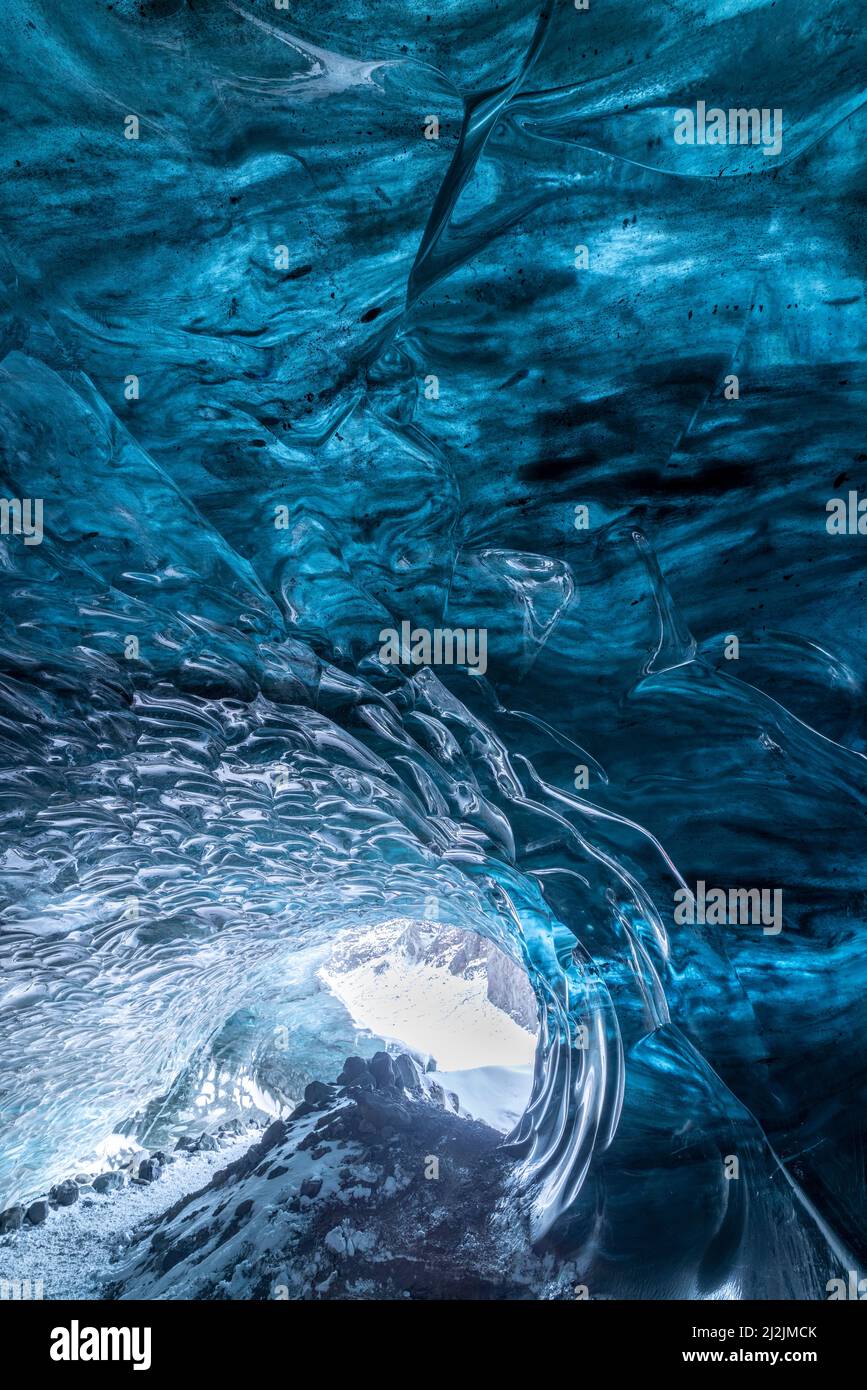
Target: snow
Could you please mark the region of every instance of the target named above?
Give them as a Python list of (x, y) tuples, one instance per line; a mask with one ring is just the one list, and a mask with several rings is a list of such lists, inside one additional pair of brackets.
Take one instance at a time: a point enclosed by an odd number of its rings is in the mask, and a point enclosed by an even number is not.
[(463, 1109), (505, 1134), (514, 1127), (526, 1107), (531, 1089), (536, 1038), (488, 999), (485, 971), (477, 969), (468, 975), (453, 973), (447, 965), (415, 959), (394, 948), (395, 926), (387, 924), (341, 942), (340, 957), (319, 970), (319, 978), (347, 1009), (354, 1023), (421, 1055), (435, 1057), (438, 1069), (432, 1075), (446, 1090), (457, 1092)]
[(436, 1071), (430, 1075), (445, 1089), (458, 1095), (463, 1110), (504, 1134), (512, 1130), (525, 1110), (531, 1092), (534, 1069), (532, 1063), (519, 1066), (489, 1066), (449, 1071)]
[[(285, 1178), (249, 1176), (243, 1190), (253, 1198), (253, 1213), (225, 1247), (205, 1248), (195, 1262), (155, 1275), (138, 1266), (143, 1247), (134, 1243), (135, 1233), (178, 1201), (206, 1186), (216, 1171), (237, 1159), (261, 1136), (256, 1128), (210, 1152), (178, 1155), (155, 1182), (102, 1196), (86, 1189), (72, 1208), (52, 1209), (46, 1222), (0, 1238), (0, 1279), (43, 1287), (43, 1298), (83, 1300), (102, 1297), (106, 1283), (129, 1274), (125, 1297), (135, 1297), (136, 1287), (146, 1287), (149, 1298), (196, 1298), (209, 1283), (230, 1298), (251, 1296), (247, 1252), (254, 1248), (276, 1271), (284, 1261), (283, 1253), (303, 1231), (314, 1200), (331, 1200), (349, 1212), (364, 1210), (375, 1189), (388, 1199), (400, 1192), (405, 1180), (399, 1169), (385, 1179), (367, 1167), (352, 1144), (321, 1145), (316, 1159), (298, 1146), (314, 1127), (315, 1115), (295, 1126), (290, 1171)], [(488, 998), (485, 968), (474, 959), (466, 969), (455, 969), (447, 951), (427, 960), (395, 947), (395, 923), (356, 935), (317, 973), (323, 985), (347, 1012), (355, 1027), (437, 1060), (438, 1068), (426, 1077), (459, 1096), (462, 1109), (504, 1133), (514, 1126), (524, 1109), (531, 1089), (536, 1038)], [(376, 1239), (347, 1216), (326, 1235), (324, 1245), (334, 1255), (349, 1256)], [(226, 1192), (189, 1203), (175, 1228), (185, 1234), (211, 1222)], [(308, 1269), (276, 1277), (274, 1297), (298, 1296), (298, 1278), (323, 1293), (333, 1274), (319, 1287), (315, 1258)], [(99, 1147), (95, 1170), (116, 1166), (130, 1148), (130, 1138), (112, 1133)], [(317, 1198), (298, 1195), (307, 1177), (322, 1182)], [(206, 1079), (201, 1096), (213, 1108), (215, 1096)], [(92, 1161), (71, 1166), (69, 1172), (94, 1170)], [(245, 1100), (261, 1103), (263, 1097), (250, 1093)], [(295, 1212), (287, 1207), (294, 1193)]]
[[(193, 1236), (200, 1229), (211, 1233), (192, 1263), (187, 1260), (160, 1275), (145, 1270), (137, 1260), (122, 1272), (128, 1281), (122, 1299), (135, 1301), (140, 1298), (197, 1299), (208, 1288), (218, 1285), (222, 1296), (233, 1299), (249, 1299), (254, 1269), (269, 1266), (274, 1272), (268, 1296), (277, 1299), (299, 1296), (305, 1287), (316, 1285), (320, 1258), (314, 1251), (305, 1266), (285, 1259), (309, 1226), (309, 1213), (315, 1203), (331, 1200), (351, 1208), (370, 1201), (372, 1187), (363, 1185), (367, 1169), (357, 1144), (323, 1141), (319, 1158), (314, 1159), (311, 1150), (300, 1147), (321, 1117), (320, 1111), (294, 1123), (291, 1140), (269, 1159), (266, 1172), (246, 1175), (239, 1193), (228, 1187), (193, 1201), (171, 1224), (175, 1235)], [(347, 1219), (331, 1230), (327, 1247), (333, 1256), (364, 1248), (366, 1237)], [(224, 1222), (216, 1221), (215, 1209), (242, 1197), (253, 1206), (242, 1227), (226, 1239)], [(316, 1199), (301, 1197), (296, 1211), (290, 1210), (290, 1199), (296, 1196), (307, 1178), (322, 1180)], [(285, 1172), (275, 1177), (273, 1172), (288, 1164)]]
[(216, 1171), (241, 1156), (261, 1135), (255, 1129), (213, 1152), (178, 1156), (175, 1162), (167, 1166), (157, 1180), (147, 1185), (130, 1184), (116, 1192), (104, 1195), (87, 1192), (71, 1207), (51, 1209), (47, 1221), (40, 1226), (25, 1225), (10, 1235), (0, 1238), (0, 1281), (30, 1281), (31, 1289), (41, 1280), (44, 1299), (90, 1300), (100, 1298), (103, 1283), (114, 1276), (113, 1263), (121, 1256), (140, 1224), (164, 1212), (180, 1198), (205, 1186)]

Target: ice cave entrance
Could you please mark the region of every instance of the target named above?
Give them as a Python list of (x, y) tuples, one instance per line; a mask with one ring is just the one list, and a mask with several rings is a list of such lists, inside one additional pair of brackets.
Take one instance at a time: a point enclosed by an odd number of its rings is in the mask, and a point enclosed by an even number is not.
[(538, 1027), (536, 999), (525, 972), (493, 943), (472, 932), (428, 922), (399, 919), (341, 938), (319, 976), (322, 984), (340, 1000), (357, 1028), (375, 1034), (414, 1054), (446, 1090), (458, 1094), (461, 1110), (505, 1133), (515, 1125), (529, 1100)]

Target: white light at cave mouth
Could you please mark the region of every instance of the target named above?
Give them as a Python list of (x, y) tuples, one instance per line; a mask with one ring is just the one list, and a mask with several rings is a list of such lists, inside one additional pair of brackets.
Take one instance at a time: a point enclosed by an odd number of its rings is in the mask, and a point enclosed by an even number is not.
[[(329, 963), (319, 971), (320, 980), (342, 1002), (356, 1026), (437, 1061), (436, 1077), (448, 1088), (457, 1092), (463, 1108), (504, 1132), (516, 1124), (529, 1096), (536, 1043), (535, 1002), (527, 977), (492, 944), (471, 933), (424, 922), (397, 920), (339, 939)], [(495, 983), (488, 978), (491, 965), (496, 975)]]

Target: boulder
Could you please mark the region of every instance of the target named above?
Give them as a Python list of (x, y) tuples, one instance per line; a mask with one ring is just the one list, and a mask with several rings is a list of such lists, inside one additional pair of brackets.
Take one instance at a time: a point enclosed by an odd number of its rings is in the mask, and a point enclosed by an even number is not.
[(351, 1056), (346, 1058), (342, 1071), (337, 1079), (337, 1085), (350, 1085), (357, 1084), (358, 1079), (368, 1074), (368, 1067), (366, 1061), (358, 1056)]
[(402, 1052), (392, 1059), (396, 1084), (402, 1087), (414, 1095), (421, 1093), (422, 1089), (420, 1069), (408, 1054)]
[(358, 1097), (357, 1102), (362, 1119), (362, 1125), (366, 1133), (376, 1132), (381, 1134), (397, 1128), (406, 1129), (410, 1122), (410, 1116), (405, 1103), (365, 1095)]
[(246, 1131), (246, 1127), (243, 1121), (238, 1118), (234, 1118), (220, 1126), (218, 1133), (220, 1136), (231, 1137), (240, 1137), (244, 1135)]
[(45, 1198), (40, 1198), (30, 1204), (26, 1211), (26, 1219), (29, 1224), (34, 1225), (40, 1225), (46, 1220), (49, 1212), (49, 1201)]
[(22, 1226), (24, 1218), (24, 1208), (20, 1205), (14, 1205), (0, 1212), (0, 1235), (7, 1234), (17, 1230)]
[(314, 1106), (330, 1103), (336, 1096), (336, 1088), (316, 1079), (305, 1087), (304, 1098), (305, 1103)]
[(352, 1095), (363, 1090), (368, 1092), (376, 1090), (376, 1082), (373, 1076), (368, 1070), (354, 1078), (347, 1084), (341, 1086), (340, 1095)]
[(105, 1194), (118, 1190), (124, 1186), (124, 1180), (123, 1176), (120, 1172), (108, 1171), (97, 1176), (93, 1181), (93, 1188), (96, 1193)]
[(58, 1206), (70, 1206), (78, 1200), (79, 1194), (78, 1185), (70, 1178), (50, 1188), (49, 1199), (52, 1204)]
[(395, 1083), (395, 1073), (392, 1059), (388, 1053), (381, 1051), (373, 1055), (369, 1065), (369, 1070), (373, 1076), (378, 1088), (383, 1089), (393, 1087)]

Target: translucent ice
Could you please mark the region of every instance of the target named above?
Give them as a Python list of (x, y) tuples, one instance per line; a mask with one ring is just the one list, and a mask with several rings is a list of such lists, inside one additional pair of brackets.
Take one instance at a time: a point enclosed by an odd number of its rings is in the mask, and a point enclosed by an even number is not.
[[(0, 485), (6, 502), (41, 499), (43, 535), (31, 545), (7, 506), (0, 543), (0, 1073), (0, 1207), (67, 1174), (71, 1158), (161, 1105), (202, 1057), (259, 1081), (276, 1076), (275, 1028), (291, 1023), (288, 1063), (321, 1056), (338, 1021), (313, 984), (338, 935), (405, 918), (466, 928), (493, 940), (528, 974), (541, 1020), (532, 1097), (512, 1136), (518, 1200), (601, 1295), (822, 1298), (827, 1280), (867, 1261), (864, 1184), (864, 539), (827, 532), (826, 500), (867, 485), (864, 467), (863, 37), (842, 0), (811, 15), (798, 0), (666, 8), (517, 4), (297, 0), (289, 14), (251, 0), (57, 5), (45, 0), (6, 0), (0, 223)], [(697, 104), (783, 110), (782, 146), (676, 144), (675, 111)], [(383, 664), (380, 633), (406, 622), (421, 630), (486, 631), (487, 670)], [(697, 884), (782, 891), (783, 930), (770, 936), (754, 921), (675, 923), (674, 894)]]

